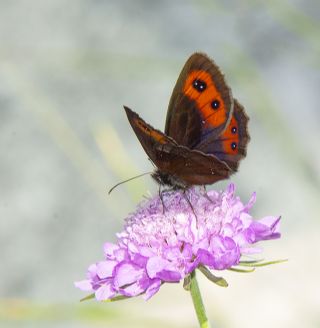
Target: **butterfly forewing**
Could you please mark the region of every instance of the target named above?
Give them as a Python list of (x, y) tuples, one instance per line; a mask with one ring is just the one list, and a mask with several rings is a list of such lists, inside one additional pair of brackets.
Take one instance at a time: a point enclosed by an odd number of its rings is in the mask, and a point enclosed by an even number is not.
[(142, 146), (152, 162), (159, 168), (161, 169), (165, 168), (161, 166), (161, 157), (158, 153), (158, 149), (162, 149), (162, 152), (170, 153), (172, 146), (176, 144), (172, 139), (161, 132), (155, 129), (150, 125), (145, 122), (140, 116), (129, 108), (124, 106), (128, 119), (132, 127)]
[(203, 137), (209, 134), (213, 136), (217, 136), (224, 130), (230, 119), (233, 108), (233, 101), (231, 91), (227, 85), (223, 75), (216, 64), (205, 54), (195, 53), (188, 59), (181, 72), (173, 91), (169, 104), (166, 122), (165, 133), (174, 139), (178, 144), (197, 149), (197, 144), (201, 143)]

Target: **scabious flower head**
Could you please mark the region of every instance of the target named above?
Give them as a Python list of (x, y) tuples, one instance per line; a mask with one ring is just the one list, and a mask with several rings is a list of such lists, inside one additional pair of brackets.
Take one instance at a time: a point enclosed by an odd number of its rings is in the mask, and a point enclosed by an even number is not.
[(230, 268), (238, 264), (241, 256), (259, 252), (260, 249), (251, 245), (263, 240), (279, 238), (279, 217), (268, 216), (258, 220), (254, 220), (249, 212), (255, 201), (255, 193), (245, 206), (234, 194), (234, 185), (230, 184), (225, 192), (210, 191), (206, 194), (196, 188), (189, 189), (186, 194), (180, 191), (164, 192), (161, 198), (157, 196), (139, 205), (137, 210), (127, 218), (123, 231), (117, 235), (117, 244), (108, 243), (104, 244), (104, 260), (91, 265), (88, 270), (86, 280), (76, 282), (76, 286), (84, 291), (94, 292), (97, 300), (107, 300), (119, 295), (131, 297), (144, 294), (144, 298), (148, 299), (158, 291), (162, 283), (169, 282), (179, 282), (201, 265), (213, 270), (222, 270)]

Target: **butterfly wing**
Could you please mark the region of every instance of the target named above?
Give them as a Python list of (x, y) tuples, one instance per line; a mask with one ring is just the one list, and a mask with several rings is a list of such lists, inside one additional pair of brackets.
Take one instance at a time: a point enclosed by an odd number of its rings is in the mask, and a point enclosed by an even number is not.
[(184, 188), (194, 184), (206, 184), (213, 183), (219, 180), (227, 178), (230, 175), (231, 171), (227, 164), (221, 161), (213, 155), (208, 155), (196, 150), (192, 150), (184, 146), (180, 146), (172, 139), (145, 122), (140, 116), (127, 107), (124, 107), (129, 121), (142, 146), (150, 159), (158, 168), (154, 176), (160, 177), (157, 181), (177, 187)]
[(129, 121), (140, 142), (150, 159), (157, 168), (154, 176), (158, 182), (181, 188), (185, 188), (191, 185), (199, 185), (210, 184), (229, 177), (237, 169), (240, 159), (246, 155), (246, 147), (249, 140), (247, 129), (248, 118), (245, 113), (243, 108), (232, 96), (231, 91), (227, 85), (221, 72), (216, 64), (204, 54), (195, 53), (187, 61), (179, 77), (170, 100), (167, 115), (165, 133), (155, 129), (147, 123), (134, 112), (125, 106), (125, 108)]
[(195, 53), (188, 60), (182, 70), (172, 94), (169, 105), (166, 123), (166, 134), (174, 139), (177, 143), (195, 150), (199, 150), (205, 154), (210, 154), (223, 161), (231, 168), (231, 171), (236, 171), (239, 165), (239, 161), (246, 155), (246, 150), (247, 144), (250, 138), (247, 129), (248, 121), (248, 117), (245, 113), (243, 106), (236, 100), (232, 98), (231, 91), (227, 85), (223, 75), (216, 64), (208, 57), (204, 54), (199, 53)]
[(145, 122), (140, 116), (129, 108), (124, 106), (128, 119), (133, 129), (141, 144), (151, 161), (160, 169), (165, 169), (165, 165), (162, 160), (162, 156), (161, 153), (169, 153), (172, 147), (177, 145), (175, 141), (171, 138), (167, 136), (160, 131), (155, 129), (150, 125)]
[(197, 148), (196, 145), (200, 143), (207, 134), (212, 138), (217, 137), (225, 129), (229, 122), (233, 111), (233, 100), (230, 88), (227, 85), (223, 75), (216, 64), (207, 56), (201, 53), (194, 53), (187, 61), (182, 70), (174, 88), (169, 104), (166, 122), (165, 133), (176, 141), (179, 145), (183, 145), (192, 148)]
[(234, 98), (234, 110), (230, 122), (224, 131), (217, 137), (208, 135), (197, 145), (197, 149), (207, 154), (212, 154), (222, 161), (224, 161), (235, 172), (238, 168), (240, 160), (246, 156), (246, 150), (250, 137), (247, 129), (249, 118), (246, 114), (243, 106)]
[(184, 146), (174, 146), (167, 155), (170, 164), (165, 175), (170, 177), (169, 181), (172, 186), (176, 186), (184, 188), (194, 185), (200, 185), (211, 184), (229, 177), (232, 172), (230, 168), (226, 163), (221, 161), (213, 155), (207, 154), (196, 150), (192, 150)]

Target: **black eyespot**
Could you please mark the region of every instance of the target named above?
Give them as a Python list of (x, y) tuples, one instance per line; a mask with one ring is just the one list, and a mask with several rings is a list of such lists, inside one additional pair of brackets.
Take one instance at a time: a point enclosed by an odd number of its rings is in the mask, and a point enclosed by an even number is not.
[(216, 110), (217, 109), (220, 107), (220, 103), (219, 100), (213, 100), (211, 104), (211, 107)]
[(234, 150), (237, 148), (237, 143), (236, 142), (232, 142), (231, 145), (231, 149)]
[(202, 81), (204, 80), (199, 79), (195, 79), (193, 82), (193, 86), (195, 90), (196, 89), (198, 92), (202, 92), (206, 89), (207, 85), (206, 82)]
[(237, 130), (237, 127), (234, 126), (231, 128), (231, 132), (234, 134), (236, 134)]

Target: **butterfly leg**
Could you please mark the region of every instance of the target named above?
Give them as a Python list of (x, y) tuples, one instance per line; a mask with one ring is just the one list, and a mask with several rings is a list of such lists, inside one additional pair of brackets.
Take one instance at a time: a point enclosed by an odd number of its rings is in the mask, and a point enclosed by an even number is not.
[(163, 214), (165, 214), (165, 210), (167, 209), (164, 203), (163, 197), (163, 193), (167, 191), (165, 190), (162, 191), (161, 188), (161, 184), (159, 184), (159, 188), (158, 191), (159, 197), (161, 201), (163, 210)]
[(183, 189), (183, 195), (190, 207), (196, 219), (197, 219), (197, 216), (192, 205), (190, 200), (187, 195), (187, 189)]
[(204, 190), (203, 196), (207, 198), (212, 204), (214, 202), (212, 200), (207, 193), (206, 185), (201, 186), (203, 187), (203, 192)]

